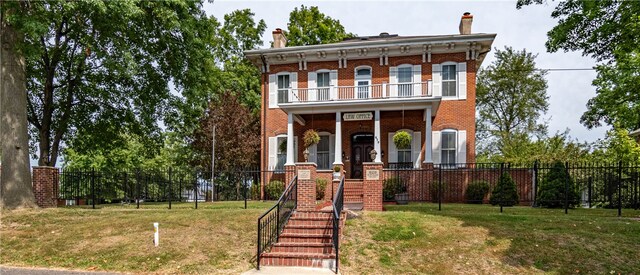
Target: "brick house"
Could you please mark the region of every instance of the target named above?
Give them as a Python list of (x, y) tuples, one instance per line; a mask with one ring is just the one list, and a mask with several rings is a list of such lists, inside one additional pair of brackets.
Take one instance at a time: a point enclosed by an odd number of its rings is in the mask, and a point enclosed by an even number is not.
[[(459, 24), (460, 33), (451, 35), (401, 36), (385, 33), (376, 36), (360, 37), (330, 44), (287, 47), (285, 34), (279, 29), (273, 30), (273, 48), (245, 51), (246, 57), (262, 70), (261, 147), (261, 170), (283, 170), (297, 162), (304, 162), (303, 133), (311, 128), (321, 135), (321, 142), (308, 148), (308, 161), (317, 163), (318, 177), (330, 178), (335, 165), (343, 167), (347, 179), (363, 179), (363, 162), (381, 162), (386, 167), (420, 168), (426, 165), (475, 162), (475, 122), (476, 72), (489, 51), (496, 34), (471, 33), (472, 15), (464, 13)], [(410, 148), (397, 149), (393, 141), (393, 135), (402, 129), (413, 137)], [(371, 150), (377, 153), (372, 160)]]

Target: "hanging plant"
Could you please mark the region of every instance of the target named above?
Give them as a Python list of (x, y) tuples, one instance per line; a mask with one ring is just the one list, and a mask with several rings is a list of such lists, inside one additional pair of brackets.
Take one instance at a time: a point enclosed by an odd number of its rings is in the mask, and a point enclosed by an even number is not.
[(279, 144), (278, 148), (280, 152), (280, 153), (284, 153), (287, 152), (287, 141), (286, 139), (284, 140)]
[(314, 130), (312, 129), (306, 130), (303, 137), (305, 149), (313, 145), (318, 143), (320, 141), (320, 137), (318, 133)]
[(393, 137), (393, 141), (397, 149), (409, 149), (412, 141), (412, 136), (408, 133), (405, 131), (397, 131)]

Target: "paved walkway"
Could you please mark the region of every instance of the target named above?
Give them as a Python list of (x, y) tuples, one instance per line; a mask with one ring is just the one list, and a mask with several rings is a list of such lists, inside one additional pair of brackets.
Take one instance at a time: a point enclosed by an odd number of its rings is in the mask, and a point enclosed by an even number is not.
[(97, 272), (68, 270), (58, 269), (34, 268), (15, 267), (0, 266), (0, 274), (3, 275), (68, 275), (66, 274), (73, 275), (114, 275), (125, 274), (123, 273)]
[(296, 267), (290, 267), (268, 266), (264, 266), (259, 270), (255, 270), (255, 269), (242, 273), (242, 275), (304, 275), (336, 275), (331, 269), (323, 268)]

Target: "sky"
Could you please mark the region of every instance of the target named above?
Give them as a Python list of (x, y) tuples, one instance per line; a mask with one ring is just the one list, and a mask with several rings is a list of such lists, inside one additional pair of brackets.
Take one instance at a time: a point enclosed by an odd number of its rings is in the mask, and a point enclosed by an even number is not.
[[(518, 10), (514, 1), (344, 1), (256, 1), (216, 0), (212, 3), (206, 3), (204, 8), (208, 15), (212, 15), (222, 22), (224, 15), (238, 9), (249, 8), (255, 13), (255, 20), (264, 19), (268, 27), (263, 37), (263, 48), (268, 47), (271, 40), (271, 31), (277, 28), (286, 29), (290, 11), (301, 5), (318, 6), (321, 12), (340, 21), (347, 31), (361, 36), (374, 35), (384, 32), (401, 35), (419, 35), (458, 34), (459, 19), (465, 11), (474, 15), (472, 33), (494, 33), (498, 34), (492, 46), (503, 50), (506, 45), (518, 50), (526, 48), (530, 52), (539, 54), (536, 60), (537, 68), (591, 68), (596, 64), (594, 59), (582, 56), (581, 52), (567, 52), (547, 53), (545, 46), (547, 39), (546, 33), (556, 25), (557, 21), (550, 16), (556, 4), (552, 2), (547, 5), (531, 5)], [(590, 130), (580, 124), (580, 117), (585, 110), (587, 101), (595, 95), (595, 89), (591, 84), (596, 75), (595, 71), (564, 71), (547, 73), (548, 82), (549, 110), (543, 117), (549, 121), (549, 133), (564, 132), (568, 127), (571, 137), (591, 142), (604, 137), (607, 127), (602, 127)], [(492, 50), (482, 64), (483, 68), (495, 60)]]

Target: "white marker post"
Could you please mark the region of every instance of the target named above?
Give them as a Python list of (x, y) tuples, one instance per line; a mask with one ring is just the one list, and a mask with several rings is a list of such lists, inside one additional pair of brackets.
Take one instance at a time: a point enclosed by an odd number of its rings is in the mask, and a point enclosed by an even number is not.
[(160, 223), (156, 222), (154, 224), (153, 222), (154, 228), (154, 243), (155, 247), (158, 247), (159, 245), (159, 224)]

